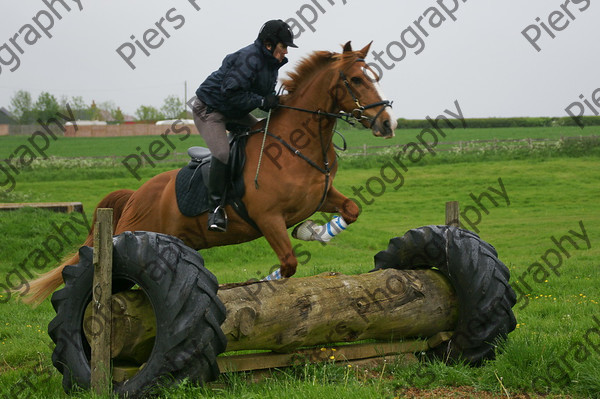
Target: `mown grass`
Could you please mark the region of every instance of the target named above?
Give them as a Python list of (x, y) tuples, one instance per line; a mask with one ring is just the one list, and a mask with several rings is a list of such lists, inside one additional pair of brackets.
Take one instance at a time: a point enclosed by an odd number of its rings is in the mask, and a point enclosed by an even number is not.
[[(512, 394), (523, 392), (574, 397), (600, 397), (600, 336), (592, 336), (592, 345), (581, 343), (586, 332), (595, 325), (594, 316), (600, 319), (600, 298), (597, 269), (600, 265), (600, 192), (599, 157), (596, 153), (576, 157), (550, 153), (522, 159), (496, 159), (492, 156), (470, 157), (464, 163), (459, 157), (438, 164), (430, 154), (417, 164), (408, 163), (403, 185), (386, 184), (385, 191), (376, 197), (363, 190), (362, 214), (356, 223), (325, 247), (315, 242), (303, 243), (299, 250), (310, 253), (310, 259), (298, 268), (297, 277), (329, 271), (353, 274), (366, 272), (372, 268), (374, 254), (385, 248), (389, 239), (415, 227), (443, 223), (445, 201), (460, 200), (464, 220), (477, 220), (473, 199), (491, 187), (500, 190), (499, 178), (505, 187), (510, 203), (492, 193), (497, 205), (484, 198), (489, 214), (480, 211), (481, 221), (467, 228), (478, 229), (482, 239), (493, 244), (512, 274), (511, 283), (515, 284), (529, 267), (556, 247), (551, 238), (559, 239), (571, 230), (581, 234), (580, 221), (584, 225), (591, 247), (574, 237), (579, 249), (565, 244), (570, 256), (562, 255), (562, 266), (537, 284), (530, 275), (524, 279), (531, 287), (528, 305), (522, 298), (514, 309), (519, 324), (495, 359), (479, 368), (437, 363), (406, 364), (392, 361), (375, 369), (352, 368), (333, 360), (328, 364), (299, 366), (291, 369), (275, 370), (255, 384), (248, 374), (226, 374), (216, 383), (202, 389), (188, 383), (161, 391), (160, 397), (319, 397), (395, 397), (407, 387), (430, 388), (466, 386), (502, 394), (502, 385)], [(48, 300), (35, 310), (2, 296), (0, 307), (0, 392), (7, 394), (21, 386), (30, 397), (62, 397), (61, 377), (51, 364), (52, 345), (45, 328), (55, 314)], [(89, 179), (90, 167), (54, 174), (51, 179), (41, 170), (30, 170), (12, 194), (14, 199), (27, 195), (30, 201), (82, 201), (89, 218), (95, 205), (106, 193), (118, 188), (137, 188), (141, 183), (127, 174), (110, 177), (111, 167), (98, 178)], [(52, 222), (60, 225), (73, 217), (32, 209), (0, 214), (0, 284), (4, 283), (8, 273), (21, 263), (53, 233)], [(263, 238), (249, 243), (201, 251), (207, 266), (222, 283), (241, 281), (266, 274), (277, 259)], [(382, 165), (389, 157), (379, 159), (367, 167), (341, 159), (335, 186), (349, 196), (368, 184), (369, 179), (380, 175)], [(74, 230), (60, 252), (64, 254), (77, 248), (82, 239)], [(167, 164), (143, 172), (149, 174), (159, 173)], [(549, 383), (539, 383), (539, 377), (547, 378)], [(93, 397), (85, 392), (75, 397)]]

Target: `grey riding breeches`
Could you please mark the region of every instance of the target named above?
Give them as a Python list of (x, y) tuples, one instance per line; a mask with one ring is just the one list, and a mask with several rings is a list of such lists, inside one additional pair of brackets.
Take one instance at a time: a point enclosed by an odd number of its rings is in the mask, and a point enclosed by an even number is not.
[(228, 119), (216, 110), (209, 110), (206, 104), (197, 98), (192, 105), (194, 122), (198, 130), (205, 141), (213, 156), (223, 163), (227, 165), (229, 156), (229, 143), (226, 131), (226, 123), (231, 122), (250, 127), (254, 126), (258, 121), (255, 117), (249, 114), (239, 119)]

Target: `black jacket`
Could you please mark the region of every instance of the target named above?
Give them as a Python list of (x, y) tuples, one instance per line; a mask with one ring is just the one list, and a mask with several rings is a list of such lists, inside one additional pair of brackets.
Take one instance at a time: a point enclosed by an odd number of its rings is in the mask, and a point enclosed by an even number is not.
[(279, 68), (288, 62), (287, 57), (280, 63), (265, 47), (258, 38), (254, 43), (226, 56), (220, 68), (209, 76), (200, 86), (196, 92), (197, 97), (210, 107), (222, 113), (225, 117), (234, 119), (242, 117), (261, 105), (264, 97), (269, 94), (274, 92)]

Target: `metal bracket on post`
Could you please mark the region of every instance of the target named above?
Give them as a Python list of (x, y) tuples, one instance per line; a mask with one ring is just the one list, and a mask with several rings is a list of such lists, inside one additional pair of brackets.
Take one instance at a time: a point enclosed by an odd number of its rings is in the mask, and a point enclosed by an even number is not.
[(91, 350), (91, 387), (94, 392), (100, 395), (109, 392), (111, 380), (111, 346), (112, 312), (111, 298), (112, 294), (112, 265), (113, 243), (112, 238), (113, 208), (98, 208), (96, 216), (96, 222), (94, 226), (94, 244), (93, 259), (94, 271), (92, 291), (92, 318), (100, 323), (100, 328), (92, 335)]

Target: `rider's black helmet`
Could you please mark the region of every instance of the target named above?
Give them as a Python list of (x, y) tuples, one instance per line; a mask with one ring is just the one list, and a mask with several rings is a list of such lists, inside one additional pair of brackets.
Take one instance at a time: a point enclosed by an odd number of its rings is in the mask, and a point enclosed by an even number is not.
[(279, 19), (280, 20), (271, 20), (266, 22), (261, 28), (258, 37), (259, 40), (263, 41), (267, 41), (271, 42), (273, 46), (280, 42), (285, 45), (289, 47), (298, 48), (293, 42), (293, 35), (291, 29), (288, 24), (283, 21)]

